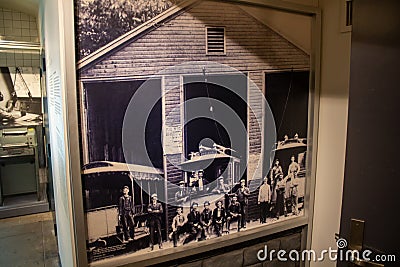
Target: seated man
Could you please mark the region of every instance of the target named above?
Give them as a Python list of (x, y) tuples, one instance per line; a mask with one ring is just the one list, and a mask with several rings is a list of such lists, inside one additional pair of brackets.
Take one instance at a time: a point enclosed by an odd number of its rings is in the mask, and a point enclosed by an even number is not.
[(174, 240), (173, 241), (174, 247), (176, 247), (180, 235), (185, 233), (185, 225), (187, 221), (187, 220), (183, 214), (183, 210), (182, 207), (178, 207), (177, 209), (177, 213), (173, 219), (172, 224), (172, 232), (169, 237)]
[(201, 233), (202, 229), (200, 222), (200, 213), (198, 210), (198, 203), (194, 202), (192, 205), (190, 213), (187, 216), (187, 224), (189, 236), (185, 238), (183, 244), (186, 244), (194, 240), (196, 240), (197, 236)]
[(239, 233), (241, 226), (241, 221), (242, 217), (241, 212), (241, 206), (239, 202), (237, 200), (237, 196), (235, 195), (233, 195), (231, 203), (228, 208), (228, 214), (227, 221), (228, 233), (230, 230), (230, 226), (231, 222), (236, 221), (238, 222), (238, 226), (237, 228)]
[(196, 192), (199, 187), (199, 178), (197, 172), (192, 172), (191, 176), (189, 178), (189, 187), (191, 187), (192, 191)]
[(185, 189), (185, 183), (184, 181), (180, 181), (179, 184), (179, 188), (177, 192), (175, 194), (175, 203), (176, 201), (178, 205), (183, 205), (181, 204), (187, 201), (189, 197)]
[(200, 217), (200, 221), (202, 228), (202, 234), (201, 238), (204, 239), (205, 239), (208, 237), (209, 231), (211, 227), (213, 219), (212, 216), (212, 210), (208, 207), (210, 207), (210, 203), (209, 201), (205, 201), (204, 204), (204, 209), (201, 214)]
[(218, 200), (216, 204), (216, 207), (213, 212), (213, 221), (215, 232), (217, 236), (222, 236), (223, 226), (226, 221), (226, 214), (225, 210), (222, 206), (222, 201), (220, 200)]
[(218, 179), (218, 183), (216, 187), (212, 190), (212, 193), (216, 194), (227, 193), (231, 190), (230, 189), (228, 185), (224, 183), (224, 179), (221, 175)]

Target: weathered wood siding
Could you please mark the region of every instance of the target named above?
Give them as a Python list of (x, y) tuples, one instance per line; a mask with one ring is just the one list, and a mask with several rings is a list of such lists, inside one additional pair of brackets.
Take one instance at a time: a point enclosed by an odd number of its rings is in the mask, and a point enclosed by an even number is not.
[[(113, 51), (98, 62), (90, 66), (81, 73), (81, 78), (151, 75), (161, 71), (166, 67), (189, 61), (216, 61), (220, 63), (229, 65), (242, 71), (300, 68), (307, 68), (309, 64), (309, 59), (307, 55), (275, 32), (246, 13), (236, 5), (226, 3), (201, 1), (199, 3), (176, 15), (167, 19), (161, 23), (154, 25), (154, 29), (133, 39), (117, 51)], [(205, 26), (225, 26), (226, 38), (226, 56), (206, 56), (206, 31)]]
[(263, 122), (259, 119), (263, 117), (263, 106), (262, 108), (263, 103), (258, 90), (263, 88), (263, 71), (253, 71), (249, 72), (248, 97), (248, 143), (249, 150), (248, 155), (247, 176), (248, 180), (251, 180), (261, 178), (262, 174), (262, 136)]
[[(182, 123), (181, 112), (178, 107), (182, 100), (181, 97), (181, 79), (179, 75), (172, 76), (163, 76), (162, 91), (164, 99), (164, 116), (163, 139), (165, 159), (165, 171), (166, 177), (169, 182), (167, 185), (167, 200), (170, 204), (174, 199), (176, 189), (170, 184), (176, 184), (182, 180), (183, 174), (181, 170), (176, 166), (181, 163), (181, 161), (183, 150), (182, 143), (183, 145), (183, 139), (181, 127)], [(171, 225), (172, 220), (176, 213), (176, 208), (168, 204), (168, 225)], [(180, 139), (180, 146), (174, 145), (173, 137), (178, 137)], [(173, 146), (172, 150), (169, 151), (166, 142)]]

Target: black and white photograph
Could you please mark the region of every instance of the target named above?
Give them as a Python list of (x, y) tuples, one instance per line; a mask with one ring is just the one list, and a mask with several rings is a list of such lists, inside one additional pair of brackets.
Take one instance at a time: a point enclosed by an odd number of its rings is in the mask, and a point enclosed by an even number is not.
[(82, 155), (82, 179), (84, 206), (87, 225), (87, 249), (89, 261), (93, 262), (134, 253), (138, 255), (163, 250), (173, 253), (175, 247), (207, 244), (209, 239), (232, 238), (249, 230), (275, 226), (284, 221), (303, 216), (307, 178), (307, 165), (309, 106), (310, 55), (308, 51), (276, 30), (251, 7), (228, 2), (204, 1), (131, 0), (127, 1), (75, 0), (77, 40), (79, 97)]
[(5, 128), (23, 126), (41, 125), (42, 119), (42, 103), (40, 81), (40, 72), (39, 68), (27, 67), (0, 67), (1, 74), (0, 81), (1, 86), (0, 95), (0, 119), (1, 121), (0, 128)]

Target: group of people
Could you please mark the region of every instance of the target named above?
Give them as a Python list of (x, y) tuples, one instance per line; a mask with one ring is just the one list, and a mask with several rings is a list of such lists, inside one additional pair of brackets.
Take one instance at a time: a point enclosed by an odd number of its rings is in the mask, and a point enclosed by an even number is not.
[[(246, 227), (248, 202), (250, 194), (250, 190), (246, 185), (245, 179), (240, 180), (240, 185), (234, 192), (224, 184), (223, 178), (218, 181), (215, 193), (224, 193), (226, 198), (225, 201), (219, 200), (215, 203), (215, 208), (211, 209), (209, 200), (203, 203), (204, 209), (200, 212), (198, 202), (193, 202), (190, 207), (190, 211), (186, 217), (183, 213), (183, 208), (179, 206), (171, 224), (171, 230), (169, 237), (173, 242), (174, 246), (178, 246), (178, 241), (181, 235), (185, 235), (184, 244), (197, 240), (204, 240), (210, 237), (213, 233), (217, 236), (221, 236), (224, 232), (229, 233), (232, 222), (237, 222), (237, 232)], [(268, 217), (279, 219), (282, 215), (287, 216), (289, 213), (298, 214), (298, 175), (300, 171), (300, 165), (295, 161), (295, 156), (291, 156), (291, 162), (288, 168), (287, 175), (284, 175), (279, 159), (275, 160), (274, 165), (270, 170), (269, 175), (265, 176), (259, 189), (258, 198), (258, 204), (260, 208), (260, 223), (266, 223)], [(123, 232), (123, 243), (128, 243), (134, 239), (133, 202), (132, 198), (129, 194), (129, 186), (123, 187), (123, 194), (119, 200), (119, 220), (121, 224)], [(147, 208), (150, 237), (150, 247), (152, 251), (156, 243), (162, 249), (162, 241), (161, 226), (163, 210), (162, 204), (158, 202), (157, 194), (151, 195), (151, 201)], [(188, 200), (187, 196), (184, 191), (184, 183), (180, 183), (181, 190), (177, 191), (174, 199), (183, 202)]]
[[(122, 243), (128, 243), (134, 240), (134, 222), (133, 218), (134, 210), (134, 205), (132, 197), (129, 194), (129, 187), (124, 185), (123, 190), (123, 195), (119, 199), (118, 213), (119, 215), (119, 221), (122, 226), (123, 234), (123, 238)], [(149, 216), (148, 218), (150, 237), (150, 247), (153, 251), (155, 243), (158, 243), (160, 250), (162, 247), (162, 239), (161, 226), (163, 210), (163, 206), (158, 200), (157, 194), (153, 194), (151, 197), (151, 201), (148, 206), (147, 211)]]
[(300, 171), (300, 165), (295, 160), (295, 156), (291, 155), (291, 162), (288, 168), (287, 174), (285, 178), (282, 168), (280, 164), (279, 159), (275, 159), (274, 165), (270, 171), (269, 176), (265, 176), (262, 184), (259, 189), (258, 202), (260, 206), (260, 223), (266, 223), (266, 218), (270, 217), (278, 219), (281, 215), (288, 216), (289, 213), (298, 214), (298, 174)]
[(245, 180), (241, 180), (241, 185), (236, 192), (230, 195), (231, 200), (230, 200), (227, 208), (225, 208), (222, 200), (218, 200), (215, 204), (215, 208), (211, 210), (209, 201), (205, 201), (203, 210), (199, 212), (199, 205), (197, 202), (193, 202), (189, 212), (185, 218), (182, 207), (177, 207), (177, 213), (173, 219), (172, 224), (172, 231), (169, 236), (173, 241), (174, 246), (177, 246), (179, 237), (187, 232), (187, 235), (182, 243), (185, 244), (195, 240), (201, 241), (209, 238), (209, 236), (213, 233), (217, 236), (221, 236), (224, 232), (229, 233), (232, 222), (237, 222), (237, 231), (243, 228), (246, 228), (246, 207), (248, 204), (248, 197), (250, 194), (250, 190), (245, 184)]
[[(177, 246), (180, 236), (185, 234), (183, 245), (195, 240), (203, 240), (208, 239), (211, 234), (215, 233), (216, 236), (221, 236), (224, 232), (229, 233), (232, 222), (237, 222), (237, 231), (246, 227), (246, 210), (250, 193), (249, 189), (245, 184), (245, 180), (240, 180), (240, 186), (235, 193), (229, 194), (230, 201), (225, 209), (223, 200), (218, 200), (215, 204), (216, 206), (212, 211), (209, 200), (204, 202), (204, 208), (200, 213), (198, 202), (191, 203), (190, 212), (184, 217), (182, 207), (177, 207), (177, 212), (171, 223), (172, 232), (168, 236), (173, 242), (174, 246)], [(126, 244), (134, 240), (134, 222), (133, 218), (134, 212), (134, 205), (132, 197), (129, 194), (129, 187), (124, 185), (123, 194), (119, 199), (118, 213), (119, 215), (119, 221), (122, 227), (123, 237), (122, 242)], [(151, 195), (151, 202), (148, 206), (147, 210), (148, 214), (148, 222), (150, 237), (150, 247), (152, 251), (157, 243), (160, 249), (162, 248), (162, 239), (161, 228), (163, 209), (163, 205), (158, 201), (157, 194)]]
[(202, 195), (213, 194), (219, 194), (228, 193), (232, 190), (230, 185), (226, 184), (223, 176), (219, 176), (217, 180), (217, 184), (212, 188), (209, 186), (204, 187), (203, 176), (203, 172), (199, 171), (196, 175), (191, 175), (187, 189), (185, 186), (185, 182), (180, 180), (179, 184), (179, 188), (175, 194), (175, 200), (176, 204), (181, 205), (189, 200), (190, 197), (194, 197)]

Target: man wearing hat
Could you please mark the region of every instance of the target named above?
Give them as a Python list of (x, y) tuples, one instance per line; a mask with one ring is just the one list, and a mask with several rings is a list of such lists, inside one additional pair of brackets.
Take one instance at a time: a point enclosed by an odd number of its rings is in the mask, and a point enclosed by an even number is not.
[(198, 203), (194, 202), (192, 204), (190, 213), (187, 216), (187, 220), (188, 230), (189, 236), (184, 240), (183, 244), (186, 244), (196, 239), (200, 232), (201, 233), (202, 228), (200, 222), (200, 213), (198, 210)]
[(263, 184), (260, 186), (259, 190), (258, 199), (258, 203), (260, 206), (260, 223), (266, 223), (270, 207), (271, 198), (272, 194), (270, 186), (268, 183), (268, 178), (266, 175), (263, 180)]
[(230, 226), (231, 222), (236, 221), (238, 222), (238, 226), (237, 228), (238, 232), (240, 231), (242, 218), (241, 211), (241, 206), (239, 202), (237, 200), (237, 195), (235, 194), (233, 194), (231, 203), (230, 204), (228, 208), (228, 214), (227, 221), (228, 233), (230, 230)]
[(185, 233), (185, 225), (187, 221), (187, 220), (183, 214), (183, 208), (181, 207), (177, 207), (177, 213), (173, 219), (171, 226), (172, 228), (172, 232), (170, 235), (170, 239), (173, 239), (174, 248), (175, 246), (176, 248), (178, 241), (180, 235)]
[(150, 247), (152, 251), (154, 249), (155, 239), (156, 237), (160, 250), (162, 247), (161, 224), (161, 217), (163, 213), (163, 209), (162, 204), (158, 202), (157, 194), (152, 194), (151, 197), (151, 202), (148, 207), (149, 218), (150, 232)]
[(129, 188), (128, 186), (124, 186), (122, 192), (123, 190), (123, 194), (119, 199), (119, 205), (118, 207), (119, 221), (122, 225), (123, 229), (124, 237), (123, 243), (128, 243), (129, 241), (133, 241), (134, 235), (134, 231), (133, 212), (134, 214), (133, 207), (133, 203), (132, 198), (129, 194)]
[(177, 192), (175, 194), (175, 200), (179, 206), (180, 205), (181, 205), (188, 200), (189, 196), (188, 195), (186, 191), (185, 193), (185, 183), (184, 181), (180, 181), (179, 184), (179, 188)]
[(248, 198), (250, 195), (250, 191), (248, 187), (246, 187), (246, 183), (244, 179), (241, 179), (240, 182), (240, 188), (235, 192), (237, 196), (238, 202), (240, 203), (241, 213), (241, 226), (242, 228), (246, 228), (246, 210), (248, 203)]
[(210, 203), (209, 201), (205, 201), (204, 204), (204, 208), (200, 216), (200, 223), (202, 227), (202, 232), (201, 239), (205, 239), (208, 237), (209, 233), (212, 223), (212, 211), (210, 208)]
[(276, 184), (276, 191), (277, 199), (276, 197), (275, 215), (276, 219), (279, 219), (281, 215), (286, 215), (287, 213), (285, 205), (285, 197), (286, 181), (283, 176), (283, 174), (280, 174), (278, 180)]
[(218, 237), (221, 236), (222, 236), (223, 226), (226, 221), (226, 212), (224, 208), (223, 207), (223, 202), (220, 200), (219, 199), (216, 203), (216, 207), (213, 212), (213, 222), (215, 230), (215, 232)]

